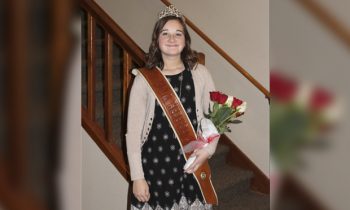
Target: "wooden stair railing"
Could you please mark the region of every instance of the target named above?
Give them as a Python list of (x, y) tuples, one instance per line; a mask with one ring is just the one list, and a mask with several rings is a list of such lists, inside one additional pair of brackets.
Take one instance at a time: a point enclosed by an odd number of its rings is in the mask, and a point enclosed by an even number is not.
[[(87, 83), (86, 87), (87, 95), (87, 102), (86, 107), (82, 106), (82, 124), (84, 128), (89, 134), (104, 153), (120, 172), (125, 179), (129, 181), (129, 169), (122, 151), (122, 147), (117, 146), (112, 140), (112, 115), (113, 83), (112, 79), (113, 57), (113, 42), (122, 49), (123, 54), (122, 79), (122, 95), (120, 98), (122, 101), (122, 113), (125, 113), (127, 95), (131, 78), (129, 71), (134, 65), (141, 66), (144, 64), (144, 53), (140, 48), (94, 1), (87, 0), (83, 0), (79, 2), (81, 7), (86, 14), (87, 18), (87, 50), (86, 54), (87, 64)], [(96, 117), (96, 81), (97, 81), (95, 68), (97, 63), (96, 50), (96, 30), (97, 26), (101, 27), (104, 31), (104, 72), (105, 78), (103, 82), (104, 90), (103, 92), (104, 100), (103, 110), (104, 120), (103, 126), (98, 125)], [(122, 139), (117, 139), (117, 141), (122, 141)]]
[[(240, 65), (223, 50), (203, 32), (190, 20), (186, 17), (184, 15), (186, 22), (186, 24), (190, 27), (205, 41), (218, 53), (229, 63), (237, 70), (247, 79), (257, 88), (264, 94), (266, 98), (270, 101), (270, 92), (260, 83), (252, 76)], [(169, 1), (165, 0), (161, 0), (167, 7), (171, 4)]]
[(311, 0), (296, 0), (295, 2), (299, 4), (307, 11), (311, 14), (322, 24), (328, 29), (338, 38), (346, 45), (346, 47), (350, 48), (350, 32), (349, 28), (348, 28), (332, 14), (330, 12), (326, 7), (321, 5), (319, 1)]

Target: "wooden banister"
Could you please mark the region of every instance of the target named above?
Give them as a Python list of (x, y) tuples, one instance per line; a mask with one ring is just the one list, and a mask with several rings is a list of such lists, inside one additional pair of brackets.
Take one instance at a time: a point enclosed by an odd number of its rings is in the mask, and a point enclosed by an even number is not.
[(88, 106), (88, 112), (90, 119), (94, 120), (95, 118), (95, 67), (95, 60), (96, 55), (95, 42), (95, 22), (94, 17), (91, 16), (91, 14), (87, 14), (87, 19), (88, 25), (87, 23), (88, 32), (87, 36), (88, 38), (88, 42), (87, 57), (88, 55), (87, 62), (87, 72), (88, 70), (87, 78), (88, 88), (87, 86), (88, 94), (88, 103), (87, 108)]
[[(129, 53), (125, 50), (123, 50), (123, 68), (125, 73), (127, 70), (132, 68), (132, 58)], [(122, 112), (125, 113), (126, 113), (127, 107), (127, 102), (126, 104), (128, 93), (130, 91), (126, 90), (124, 91), (123, 92), (123, 103)], [(123, 87), (129, 87), (131, 79), (131, 75), (129, 74), (123, 74)]]
[(104, 103), (105, 105), (104, 114), (106, 137), (109, 142), (112, 142), (113, 137), (112, 132), (112, 102), (112, 95), (113, 95), (112, 91), (113, 74), (112, 76), (113, 60), (113, 41), (110, 35), (111, 34), (105, 33), (105, 80), (104, 78), (105, 85), (105, 89), (104, 93), (105, 95), (104, 99), (105, 99)]
[[(89, 0), (82, 0), (80, 6), (87, 12), (87, 39), (88, 43), (87, 47), (87, 86), (88, 100), (87, 109), (82, 108), (82, 125), (87, 132), (106, 156), (113, 164), (118, 169), (120, 173), (126, 180), (130, 180), (129, 172), (129, 168), (126, 162), (124, 153), (120, 147), (113, 142), (113, 128), (112, 124), (113, 102), (113, 47), (115, 43), (123, 49), (123, 54), (127, 54), (126, 62), (123, 66), (123, 76), (127, 75), (133, 61), (142, 66), (144, 62), (144, 53), (138, 45), (93, 1)], [(96, 84), (97, 80), (96, 75), (96, 44), (97, 38), (95, 34), (97, 25), (101, 27), (104, 32), (104, 36), (101, 41), (103, 42), (104, 48), (104, 69), (103, 69), (105, 77), (103, 86), (104, 92), (103, 114), (104, 118), (104, 125), (102, 129), (96, 120)], [(123, 93), (123, 109), (124, 111), (126, 93)], [(129, 83), (123, 83), (123, 88), (126, 88)], [(123, 139), (117, 139), (120, 141)]]
[[(123, 94), (120, 96), (123, 102), (122, 107), (123, 114), (125, 111), (127, 92), (131, 78), (129, 72), (133, 62), (140, 66), (144, 66), (144, 52), (113, 20), (110, 16), (93, 1), (89, 0), (82, 0), (80, 3), (81, 8), (85, 10), (87, 14), (87, 38), (88, 42), (87, 59), (87, 82), (88, 100), (87, 109), (82, 108), (82, 124), (84, 128), (107, 157), (119, 171), (126, 180), (130, 180), (129, 170), (124, 153), (120, 147), (113, 142), (112, 122), (113, 102), (113, 79), (112, 71), (113, 65), (113, 47), (115, 43), (122, 48), (123, 58), (122, 76), (123, 84)], [(98, 24), (104, 31), (104, 48), (105, 52), (104, 63), (104, 72), (105, 76), (104, 85), (104, 126), (102, 129), (96, 122), (96, 69), (96, 38), (95, 31)], [(123, 124), (119, 126), (123, 128)]]
[(331, 14), (327, 11), (325, 7), (321, 6), (317, 1), (311, 0), (297, 0), (296, 2), (300, 4), (305, 9), (309, 12), (318, 20), (341, 40), (343, 41), (348, 48), (350, 48), (350, 30), (347, 28), (338, 20)]
[[(252, 76), (241, 66), (213, 41), (204, 33), (190, 20), (186, 17), (184, 16), (187, 25), (190, 27), (205, 41), (217, 52), (228, 62), (233, 66), (257, 88), (264, 94), (267, 99), (270, 99), (270, 92), (260, 83)], [(161, 0), (164, 4), (168, 6), (172, 3), (166, 0)]]
[(98, 4), (91, 0), (82, 0), (79, 2), (81, 2), (80, 6), (93, 16), (108, 32), (112, 37), (114, 41), (115, 41), (132, 56), (133, 59), (138, 65), (143, 66), (145, 59), (144, 57), (145, 53), (122, 29), (122, 28), (118, 26), (115, 22)]

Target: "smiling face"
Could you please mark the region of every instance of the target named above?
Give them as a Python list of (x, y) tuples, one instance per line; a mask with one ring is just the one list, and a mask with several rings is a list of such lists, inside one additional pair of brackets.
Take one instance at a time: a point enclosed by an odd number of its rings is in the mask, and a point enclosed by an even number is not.
[(159, 48), (161, 52), (163, 57), (165, 56), (170, 57), (177, 56), (181, 56), (181, 52), (185, 46), (185, 38), (183, 26), (181, 24), (178, 20), (169, 20), (164, 26), (161, 30), (158, 38)]

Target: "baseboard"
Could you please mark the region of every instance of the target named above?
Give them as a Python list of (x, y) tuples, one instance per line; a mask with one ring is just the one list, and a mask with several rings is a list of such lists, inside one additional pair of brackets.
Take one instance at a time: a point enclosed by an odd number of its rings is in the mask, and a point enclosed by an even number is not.
[(240, 168), (252, 171), (254, 173), (254, 177), (252, 178), (251, 183), (250, 190), (265, 194), (270, 194), (270, 181), (268, 177), (246, 156), (226, 135), (222, 135), (220, 139), (220, 142), (226, 145), (230, 148), (230, 151), (227, 158), (228, 162), (233, 165)]
[(327, 210), (331, 209), (327, 206), (326, 206), (324, 202), (318, 198), (316, 198), (314, 194), (304, 185), (295, 177), (291, 174), (285, 174), (280, 187), (279, 192), (276, 198), (275, 205), (276, 209), (285, 209), (286, 207), (286, 201), (289, 202), (293, 201), (293, 204), (297, 205), (299, 210), (300, 209), (312, 209), (323, 210)]

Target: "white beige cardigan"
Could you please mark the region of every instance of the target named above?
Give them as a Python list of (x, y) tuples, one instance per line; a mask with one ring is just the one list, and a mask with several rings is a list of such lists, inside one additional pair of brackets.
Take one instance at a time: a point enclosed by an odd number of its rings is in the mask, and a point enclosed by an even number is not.
[[(144, 177), (141, 160), (141, 152), (142, 146), (146, 141), (154, 119), (155, 101), (155, 96), (142, 75), (136, 71), (136, 75), (131, 89), (129, 101), (127, 125), (127, 131), (126, 138), (128, 159), (130, 168), (131, 180), (143, 179)], [(191, 71), (195, 88), (195, 97), (197, 121), (198, 121), (204, 117), (203, 111), (208, 112), (208, 108), (211, 103), (209, 92), (215, 90), (215, 88), (211, 75), (204, 65), (199, 64)], [(215, 152), (218, 140), (210, 144), (205, 148), (211, 157)]]

